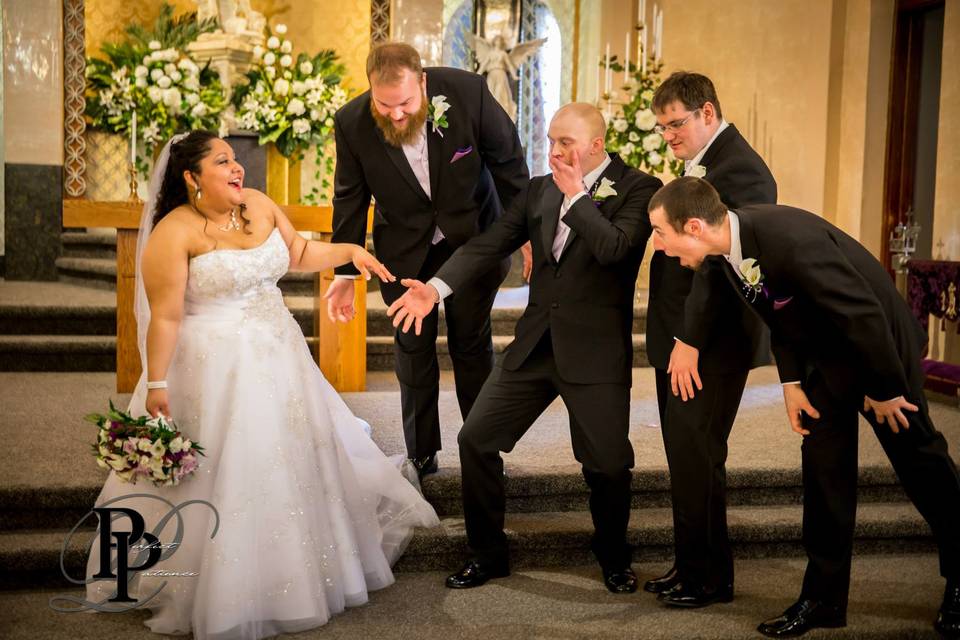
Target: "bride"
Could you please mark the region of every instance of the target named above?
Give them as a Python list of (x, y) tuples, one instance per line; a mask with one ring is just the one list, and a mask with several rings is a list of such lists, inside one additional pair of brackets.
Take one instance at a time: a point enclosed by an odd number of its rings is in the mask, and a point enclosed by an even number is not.
[[(360, 246), (307, 241), (298, 234), (278, 206), (260, 192), (242, 187), (244, 173), (229, 145), (213, 133), (198, 131), (173, 137), (157, 160), (138, 240), (137, 318), (144, 372), (131, 400), (130, 413), (173, 416), (179, 429), (206, 449), (198, 469), (175, 486), (158, 488), (144, 481), (132, 486), (110, 473), (96, 505), (136, 509), (165, 548), (164, 559), (147, 571), (133, 572), (128, 592), (153, 614), (145, 623), (154, 633), (193, 634), (197, 638), (259, 638), (317, 627), (346, 607), (366, 603), (369, 592), (392, 584), (391, 566), (406, 547), (414, 527), (438, 524), (434, 510), (377, 447), (316, 366), (297, 323), (285, 307), (276, 281), (289, 270), (318, 271), (351, 262), (364, 274), (394, 280), (386, 268)], [(103, 605), (116, 594), (116, 580), (97, 580), (101, 547), (95, 540), (87, 565), (87, 600)], [(164, 521), (171, 507), (190, 500), (210, 502), (217, 513), (197, 501)], [(114, 530), (130, 526), (123, 518)]]

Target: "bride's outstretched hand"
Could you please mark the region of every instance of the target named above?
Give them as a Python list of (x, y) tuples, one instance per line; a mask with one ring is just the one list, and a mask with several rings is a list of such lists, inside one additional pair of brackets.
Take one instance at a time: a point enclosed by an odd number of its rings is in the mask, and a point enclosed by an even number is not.
[(354, 251), (352, 259), (353, 264), (358, 270), (365, 280), (370, 280), (371, 273), (377, 276), (384, 282), (392, 282), (396, 281), (396, 277), (391, 274), (390, 271), (371, 254), (364, 249), (358, 246)]
[(409, 289), (403, 295), (391, 304), (387, 311), (387, 315), (393, 318), (393, 327), (399, 327), (403, 324), (402, 329), (404, 333), (408, 332), (411, 326), (414, 326), (416, 335), (420, 335), (423, 320), (433, 309), (434, 305), (439, 302), (439, 293), (432, 285), (423, 283), (414, 279), (402, 279), (401, 284)]

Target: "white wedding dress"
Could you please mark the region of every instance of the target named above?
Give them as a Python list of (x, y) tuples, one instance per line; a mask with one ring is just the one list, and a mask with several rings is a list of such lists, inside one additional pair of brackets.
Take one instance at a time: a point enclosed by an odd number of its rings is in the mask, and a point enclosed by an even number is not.
[[(211, 539), (215, 523), (212, 510), (198, 503), (183, 508), (183, 537), (173, 555), (130, 580), (130, 596), (142, 601), (166, 581), (157, 595), (142, 605), (153, 613), (146, 623), (153, 632), (172, 634), (194, 633), (196, 638), (259, 638), (316, 627), (348, 606), (364, 604), (369, 592), (392, 584), (391, 566), (403, 551), (415, 526), (434, 526), (439, 522), (433, 509), (377, 446), (315, 365), (298, 324), (285, 307), (277, 283), (288, 267), (288, 251), (277, 228), (262, 245), (249, 250), (217, 250), (191, 259), (183, 316), (175, 354), (167, 374), (171, 414), (179, 429), (206, 449), (198, 469), (174, 487), (157, 488), (143, 479), (131, 486), (110, 473), (96, 505), (133, 493), (157, 495), (176, 505), (188, 500), (209, 500), (219, 513), (219, 529)], [(124, 498), (109, 506), (135, 508), (164, 545), (173, 541), (179, 524), (174, 516), (159, 533), (155, 528), (170, 506), (149, 498)], [(87, 584), (87, 600), (100, 603), (114, 595), (116, 580), (98, 580)], [(131, 400), (131, 414), (143, 416), (146, 391), (142, 379)], [(88, 564), (88, 580), (99, 570), (98, 542), (94, 542)], [(130, 521), (123, 516), (113, 530), (130, 530)], [(146, 575), (158, 571), (169, 575)]]

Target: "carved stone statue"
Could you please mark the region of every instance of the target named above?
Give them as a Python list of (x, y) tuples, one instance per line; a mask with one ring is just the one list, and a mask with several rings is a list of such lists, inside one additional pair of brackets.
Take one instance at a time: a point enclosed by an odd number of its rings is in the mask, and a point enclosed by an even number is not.
[(474, 34), (467, 34), (469, 43), (472, 47), (478, 64), (477, 73), (486, 74), (488, 87), (493, 95), (512, 119), (516, 122), (517, 114), (517, 106), (512, 94), (511, 79), (517, 80), (519, 68), (527, 58), (535, 53), (546, 40), (545, 38), (523, 42), (508, 50), (505, 39), (498, 34), (491, 41)]
[(264, 15), (254, 10), (251, 5), (250, 0), (194, 0), (198, 7), (197, 12), (197, 18), (199, 23), (212, 18), (217, 19), (219, 27), (215, 33), (262, 37), (263, 32), (266, 22)]

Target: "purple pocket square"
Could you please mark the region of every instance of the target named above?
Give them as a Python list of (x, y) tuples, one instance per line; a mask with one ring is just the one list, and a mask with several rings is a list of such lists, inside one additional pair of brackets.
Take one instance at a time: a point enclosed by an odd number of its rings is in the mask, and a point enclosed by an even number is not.
[(459, 160), (465, 156), (470, 154), (473, 150), (473, 146), (468, 146), (457, 150), (452, 157), (450, 161), (451, 164)]
[(773, 310), (778, 311), (785, 307), (793, 300), (793, 296), (788, 297), (776, 299), (773, 302)]

